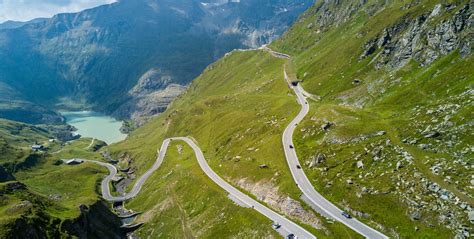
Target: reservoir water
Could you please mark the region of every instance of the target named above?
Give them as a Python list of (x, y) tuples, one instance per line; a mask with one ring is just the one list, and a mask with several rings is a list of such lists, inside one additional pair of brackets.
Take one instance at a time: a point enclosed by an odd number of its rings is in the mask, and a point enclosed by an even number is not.
[(91, 111), (80, 111), (76, 112), (60, 112), (66, 118), (66, 122), (71, 125), (78, 129), (77, 133), (78, 133), (83, 137), (87, 137), (94, 138), (105, 141), (108, 144), (116, 143), (125, 139), (127, 135), (120, 132), (120, 129), (122, 125), (122, 121), (119, 121), (113, 118), (100, 113), (95, 112)]

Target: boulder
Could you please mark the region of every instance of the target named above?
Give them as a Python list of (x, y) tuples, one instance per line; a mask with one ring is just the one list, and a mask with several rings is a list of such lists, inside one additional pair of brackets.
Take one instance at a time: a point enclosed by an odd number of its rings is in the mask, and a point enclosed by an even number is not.
[(326, 160), (326, 156), (324, 154), (320, 153), (318, 153), (318, 154), (312, 157), (310, 163), (309, 162), (309, 167), (312, 168), (316, 166), (318, 164), (322, 163)]
[(418, 140), (416, 139), (414, 139), (408, 142), (408, 143), (412, 145), (414, 145), (418, 143)]
[(427, 138), (435, 138), (440, 136), (441, 134), (437, 131), (431, 131), (424, 133), (424, 137)]
[(358, 161), (357, 164), (357, 168), (361, 169), (362, 167), (363, 169), (364, 165), (362, 161)]
[(434, 17), (438, 16), (441, 11), (442, 4), (441, 6), (441, 4), (437, 4), (434, 8), (429, 17)]
[(374, 148), (372, 152), (371, 152), (374, 157), (380, 158), (382, 155), (382, 153), (383, 147), (377, 147), (375, 148)]
[(420, 144), (417, 146), (421, 149), (425, 150), (429, 148), (429, 145), (427, 144)]
[(430, 191), (435, 192), (437, 192), (441, 189), (438, 184), (434, 183), (432, 184), (428, 187)]
[(332, 125), (333, 127), (333, 123), (329, 122), (325, 122), (321, 127), (323, 130), (328, 130)]
[(419, 211), (415, 211), (410, 214), (410, 218), (413, 220), (420, 220), (421, 218), (421, 213)]
[(461, 233), (459, 233), (455, 235), (454, 239), (466, 239), (466, 237), (463, 237), (465, 236)]

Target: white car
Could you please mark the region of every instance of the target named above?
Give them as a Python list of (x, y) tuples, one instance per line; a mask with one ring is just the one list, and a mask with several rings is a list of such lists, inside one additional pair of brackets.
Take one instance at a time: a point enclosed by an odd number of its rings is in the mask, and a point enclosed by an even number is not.
[(278, 222), (274, 222), (272, 225), (272, 227), (276, 230), (280, 228), (281, 226)]

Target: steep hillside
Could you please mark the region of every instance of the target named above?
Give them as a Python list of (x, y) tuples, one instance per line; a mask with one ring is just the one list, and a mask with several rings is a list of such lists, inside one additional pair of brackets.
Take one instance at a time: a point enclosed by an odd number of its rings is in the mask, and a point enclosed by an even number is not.
[[(108, 148), (120, 161), (120, 165), (124, 168), (130, 167), (135, 173), (129, 176), (132, 180), (145, 171), (152, 165), (157, 149), (164, 138), (178, 136), (192, 136), (203, 151), (208, 162), (215, 171), (230, 183), (247, 192), (275, 210), (304, 225), (320, 238), (358, 238), (355, 233), (337, 223), (332, 224), (321, 218), (300, 200), (300, 192), (294, 183), (288, 170), (281, 145), (281, 135), (283, 130), (299, 109), (295, 100), (283, 78), (283, 68), (285, 60), (275, 58), (263, 51), (235, 51), (207, 68), (171, 106), (167, 111), (148, 124), (132, 133), (126, 141)], [(130, 202), (130, 206), (146, 212), (150, 217), (149, 221), (166, 220), (153, 203), (142, 204), (143, 200), (140, 195)], [(176, 186), (170, 185), (166, 188), (149, 184), (146, 190), (158, 190), (150, 197), (164, 200), (158, 192), (182, 190)], [(145, 233), (150, 226), (145, 225), (138, 233)], [(194, 209), (196, 205), (190, 200), (186, 205)], [(187, 176), (182, 178), (187, 185), (191, 184)], [(171, 172), (168, 168), (162, 175)]]
[[(128, 169), (125, 182), (132, 182), (153, 164), (158, 147), (166, 137), (189, 136), (197, 142), (210, 166), (224, 179), (280, 213), (299, 223), (320, 238), (360, 238), (358, 234), (341, 224), (323, 217), (306, 205), (290, 174), (281, 143), (282, 132), (300, 108), (284, 79), (283, 68), (310, 93), (310, 111), (295, 133), (294, 148), (298, 154), (302, 168), (317, 191), (337, 206), (368, 225), (393, 238), (470, 238), (474, 219), (473, 136), (473, 111), (472, 4), (468, 1), (427, 1), (330, 0), (317, 3), (302, 15), (294, 26), (282, 37), (271, 44), (270, 48), (293, 55), (290, 60), (275, 58), (264, 50), (234, 51), (206, 68), (170, 106), (165, 112), (131, 134), (127, 140), (107, 148), (112, 158), (119, 160), (119, 168)], [(135, 233), (140, 236), (185, 237), (275, 237), (268, 221), (251, 210), (237, 206), (199, 170), (189, 148), (174, 142), (163, 166), (150, 177), (137, 197), (125, 203), (126, 207), (143, 213), (135, 220), (146, 223)], [(55, 165), (55, 159), (77, 157), (101, 160), (103, 156), (87, 150), (88, 140), (84, 139), (67, 146), (31, 171), (20, 171), (11, 175), (42, 195), (61, 195), (59, 203), (65, 209), (55, 214), (59, 218), (78, 217), (78, 203), (85, 202), (89, 205), (98, 200), (95, 186), (102, 170), (87, 164), (74, 167)], [(0, 209), (16, 205), (17, 199), (7, 199)], [(147, 86), (149, 77), (144, 76), (142, 85)], [(150, 75), (160, 74), (151, 70)]]
[[(445, 232), (462, 238), (472, 232), (469, 220), (473, 213), (473, 139), (473, 93), (472, 23), (473, 5), (467, 1), (447, 1), (442, 4), (432, 1), (330, 1), (318, 4), (306, 12), (296, 25), (271, 46), (295, 56), (293, 62), (298, 77), (306, 90), (320, 97), (320, 101), (314, 102), (310, 113), (296, 137), (297, 141), (296, 148), (305, 166), (305, 170), (314, 180), (314, 186), (334, 202), (366, 220), (374, 220), (393, 236), (410, 237), (449, 237)], [(320, 127), (328, 122), (333, 126), (326, 130)]]
[[(116, 3), (86, 10), (79, 13), (57, 15), (50, 19), (40, 19), (15, 27), (0, 29), (0, 92), (18, 95), (20, 100), (55, 108), (91, 108), (123, 118), (133, 117), (137, 119), (163, 111), (171, 100), (183, 90), (183, 86), (193, 79), (210, 63), (232, 49), (252, 47), (268, 42), (283, 32), (301, 12), (311, 5), (311, 0), (288, 1), (284, 0), (259, 1), (247, 0), (235, 2), (184, 0), (121, 0)], [(1, 99), (9, 103), (9, 98)], [(0, 114), (2, 118), (10, 114)]]
[(250, 208), (244, 208), (234, 203), (222, 189), (215, 184), (202, 172), (190, 147), (184, 144), (174, 143), (169, 148), (164, 164), (160, 168), (144, 186), (144, 190), (139, 193), (138, 197), (125, 205), (143, 213), (136, 221), (145, 223), (135, 234), (141, 238), (229, 238), (233, 237), (246, 238), (276, 238), (281, 237), (271, 227), (272, 222)]
[[(76, 157), (99, 159), (103, 157), (91, 145), (91, 139), (83, 139), (65, 143), (59, 139), (70, 131), (59, 126), (36, 126), (0, 119), (0, 238), (43, 238), (87, 235), (91, 237), (122, 237), (126, 236), (119, 228), (121, 224), (120, 220), (113, 214), (105, 203), (100, 201), (96, 187), (105, 170), (95, 165), (81, 165), (70, 167), (63, 165), (61, 160)], [(35, 151), (30, 148), (35, 144), (43, 145), (43, 150)], [(96, 144), (101, 143), (95, 139)]]
[[(71, 167), (62, 164), (61, 159), (68, 159), (72, 157), (80, 157), (94, 159), (100, 159), (101, 155), (86, 148), (90, 143), (90, 139), (79, 140), (71, 143), (58, 150), (60, 144), (48, 145), (49, 152), (32, 152), (23, 145), (22, 140), (35, 139), (38, 143), (48, 135), (46, 130), (38, 132), (36, 127), (23, 125), (18, 126), (10, 122), (10, 128), (21, 128), (14, 140), (7, 137), (0, 140), (0, 147), (2, 147), (2, 155), (0, 159), (0, 238), (56, 238), (70, 236), (100, 238), (125, 238), (125, 233), (120, 230), (121, 220), (110, 210), (108, 205), (101, 201), (96, 188), (105, 170), (96, 165), (86, 164)], [(7, 135), (4, 131), (2, 128), (2, 134)], [(6, 173), (9, 177), (3, 177)], [(8, 158), (2, 157), (7, 154)]]
[[(469, 218), (473, 213), (472, 176), (472, 57), (470, 47), (472, 43), (472, 9), (467, 1), (452, 1), (441, 4), (431, 1), (326, 1), (317, 4), (305, 13), (288, 33), (270, 46), (275, 49), (291, 54), (294, 59), (285, 66), (301, 81), (303, 86), (316, 99), (310, 101), (311, 111), (295, 135), (295, 147), (304, 170), (308, 174), (316, 189), (338, 206), (364, 222), (392, 237), (413, 238), (441, 238), (462, 237), (471, 233)], [(180, 136), (191, 136), (196, 139), (213, 169), (227, 180), (252, 194), (275, 209), (312, 226), (318, 236), (342, 238), (353, 236), (339, 233), (352, 233), (338, 224), (328, 225), (298, 199), (300, 192), (294, 184), (286, 164), (281, 144), (282, 131), (299, 109), (283, 79), (284, 60), (275, 59), (262, 51), (233, 53), (207, 68), (171, 106), (164, 114), (131, 135), (128, 140), (111, 148), (114, 155), (122, 156), (122, 165), (134, 168), (137, 174), (144, 172), (151, 164), (157, 147), (165, 137)], [(295, 210), (288, 210), (287, 206), (299, 204), (308, 211)]]

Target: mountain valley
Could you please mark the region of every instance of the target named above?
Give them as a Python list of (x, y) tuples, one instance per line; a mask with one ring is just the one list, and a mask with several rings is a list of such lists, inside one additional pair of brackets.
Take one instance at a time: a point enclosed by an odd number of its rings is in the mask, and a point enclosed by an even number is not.
[[(60, 14), (51, 19), (24, 25), (0, 27), (0, 54), (4, 60), (0, 69), (0, 91), (4, 108), (1, 112), (0, 129), (0, 238), (15, 238), (17, 232), (28, 232), (36, 238), (61, 237), (98, 238), (275, 238), (292, 234), (285, 225), (229, 193), (206, 172), (194, 148), (175, 137), (185, 137), (197, 145), (210, 169), (231, 186), (275, 213), (286, 218), (315, 238), (471, 238), (474, 233), (473, 60), (473, 3), (465, 0), (430, 1), (426, 0), (382, 1), (378, 0), (276, 1), (209, 1), (123, 0), (116, 3), (74, 14)], [(69, 127), (55, 110), (62, 107), (82, 109), (86, 107), (137, 123), (124, 141), (108, 145), (99, 139), (83, 138), (71, 140)], [(314, 191), (337, 208), (337, 215), (321, 200), (314, 203), (294, 171), (302, 173)], [(104, 196), (104, 184), (111, 188), (113, 198), (135, 190), (136, 183), (141, 185), (136, 196), (126, 200), (113, 201)], [(129, 9), (147, 9), (136, 18), (128, 19)], [(24, 111), (40, 112), (26, 122)], [(285, 133), (291, 127), (295, 128), (288, 145)], [(123, 210), (134, 215), (124, 223)], [(163, 162), (148, 176), (162, 154)], [(25, 65), (25, 71), (11, 73), (19, 65)], [(20, 48), (13, 47), (16, 41), (27, 42)], [(33, 150), (35, 144), (45, 146), (44, 150)], [(295, 152), (296, 159), (291, 159), (287, 151)], [(160, 147), (167, 139), (168, 149)]]

